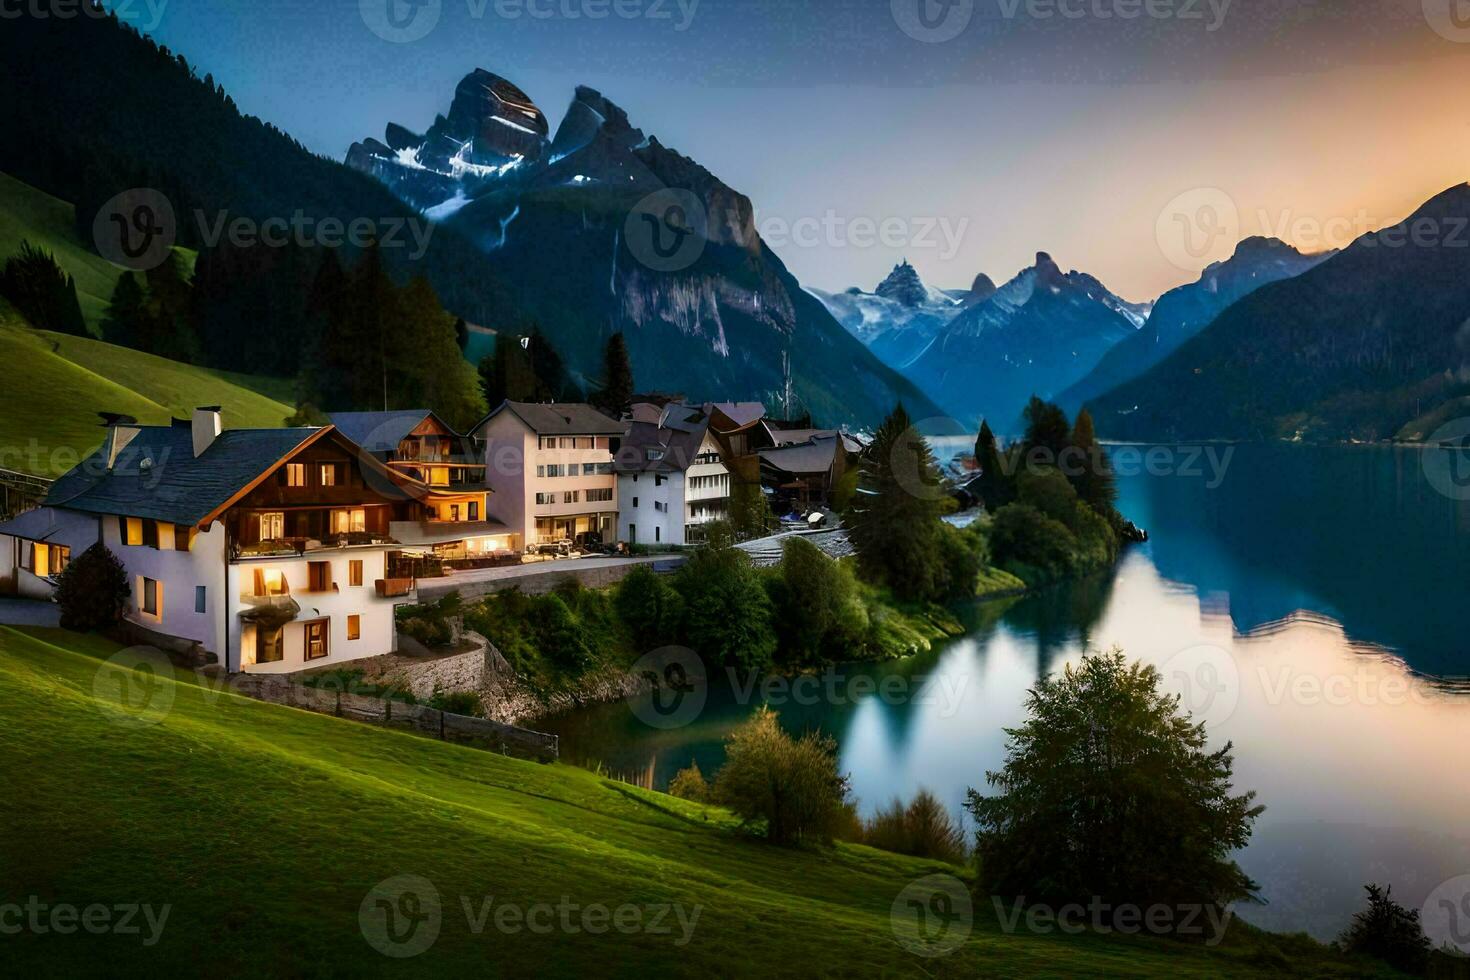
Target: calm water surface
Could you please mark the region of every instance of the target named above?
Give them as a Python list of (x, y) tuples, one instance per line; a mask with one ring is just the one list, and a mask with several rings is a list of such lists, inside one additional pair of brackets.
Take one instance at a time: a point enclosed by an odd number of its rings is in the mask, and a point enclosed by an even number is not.
[[(1334, 936), (1358, 905), (1365, 881), (1393, 884), (1395, 897), (1415, 906), (1440, 882), (1470, 872), (1470, 690), (1459, 678), (1470, 673), (1470, 504), (1437, 493), (1424, 474), (1425, 455), (1439, 450), (1236, 446), (1218, 486), (1208, 464), (1197, 475), (1121, 474), (1119, 507), (1153, 536), (1107, 575), (1015, 602), (979, 604), (964, 610), (970, 634), (930, 654), (895, 663), (847, 666), (803, 690), (765, 690), (792, 731), (818, 727), (835, 736), (864, 812), (927, 786), (958, 812), (968, 786), (984, 786), (984, 772), (1003, 763), (1005, 728), (1022, 721), (1026, 689), (1088, 650), (1120, 645), (1130, 656), (1160, 666), (1167, 685), (1208, 725), (1213, 744), (1235, 743), (1237, 786), (1256, 790), (1267, 808), (1240, 863), (1261, 885), (1267, 905), (1242, 909), (1243, 916), (1265, 927)], [(716, 682), (696, 720), (672, 731), (652, 730), (624, 702), (578, 710), (542, 724), (561, 735), (567, 757), (650, 779), (659, 788), (693, 759), (707, 772), (720, 766), (723, 738), (760, 703), (763, 695)]]

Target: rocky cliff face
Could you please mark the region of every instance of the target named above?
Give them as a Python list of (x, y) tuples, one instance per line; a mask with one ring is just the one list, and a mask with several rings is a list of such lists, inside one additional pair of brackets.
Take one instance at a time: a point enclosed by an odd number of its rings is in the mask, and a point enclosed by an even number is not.
[(482, 69), (460, 82), (449, 115), (440, 117), (421, 141), (402, 127), (390, 127), (384, 143), (355, 144), (346, 162), (382, 180), (404, 199), (490, 254), (524, 310), (555, 342), (575, 374), (594, 386), (601, 369), (601, 347), (610, 332), (624, 332), (639, 386), (679, 391), (693, 398), (759, 399), (784, 409), (808, 410), (828, 423), (876, 424), (898, 399), (932, 410), (931, 402), (849, 336), (824, 308), (808, 296), (756, 233), (753, 203), (701, 165), (634, 127), (625, 111), (593, 88), (579, 87), (554, 137), (547, 141), (544, 117), (518, 87)]

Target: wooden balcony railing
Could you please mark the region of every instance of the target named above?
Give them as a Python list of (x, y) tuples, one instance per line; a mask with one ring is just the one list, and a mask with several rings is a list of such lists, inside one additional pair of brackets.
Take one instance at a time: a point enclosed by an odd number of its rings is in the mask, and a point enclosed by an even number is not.
[(375, 590), (378, 597), (383, 598), (406, 597), (414, 591), (414, 578), (385, 578), (375, 580)]

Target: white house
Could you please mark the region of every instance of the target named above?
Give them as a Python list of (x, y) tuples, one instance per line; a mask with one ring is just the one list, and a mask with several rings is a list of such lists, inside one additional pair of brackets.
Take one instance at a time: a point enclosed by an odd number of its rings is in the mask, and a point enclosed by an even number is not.
[(700, 525), (726, 517), (730, 493), (730, 474), (722, 460), (720, 447), (710, 428), (711, 414), (707, 408), (674, 402), (663, 406), (643, 404), (633, 406), (631, 423), (614, 462), (618, 489), (618, 539), (633, 544), (659, 544), (684, 545), (697, 536)]
[(48, 599), (54, 588), (56, 576), (61, 573), (74, 555), (78, 555), (97, 542), (99, 534), (98, 520), (89, 515), (38, 507), (0, 525), (0, 594), (36, 599)]
[(505, 401), (480, 422), (471, 433), (484, 447), (487, 485), (492, 489), (491, 513), (528, 547), (539, 542), (562, 540), (582, 541), (589, 534), (599, 535), (604, 542), (614, 539), (618, 507), (612, 461), (625, 425), (584, 403), (526, 403)]
[[(383, 464), (332, 427), (221, 430), (218, 408), (205, 408), (170, 426), (142, 426), (127, 417), (110, 416), (103, 446), (54, 484), (42, 508), (0, 527), (0, 533), (29, 545), (28, 594), (37, 594), (36, 545), (67, 547), (69, 561), (98, 539), (123, 562), (132, 592), (125, 619), (165, 647), (194, 646), (216, 655), (229, 671), (286, 672), (390, 652), (395, 648), (394, 605), (414, 598), (413, 580), (395, 576), (394, 563), (402, 546), (390, 536), (393, 523), (432, 521), (438, 510), (435, 490)], [(47, 551), (47, 566), (58, 560)]]

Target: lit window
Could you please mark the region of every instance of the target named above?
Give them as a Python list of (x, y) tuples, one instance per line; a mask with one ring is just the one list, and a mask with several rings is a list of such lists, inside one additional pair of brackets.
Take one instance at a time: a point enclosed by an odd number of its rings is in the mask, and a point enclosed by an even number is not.
[(304, 624), (305, 640), (305, 660), (313, 660), (325, 658), (328, 654), (327, 620), (317, 620)]
[(254, 573), (254, 595), (258, 597), (289, 594), (289, 587), (284, 573), (277, 569), (269, 569), (255, 568)]
[(349, 510), (336, 510), (331, 513), (331, 533), (339, 534), (365, 531), (365, 509), (358, 508)]
[(284, 537), (284, 512), (266, 512), (258, 515), (258, 537), (260, 541), (274, 541)]
[(337, 465), (332, 463), (320, 464), (320, 484), (323, 488), (337, 485)]
[(364, 562), (360, 560), (351, 560), (349, 563), (349, 584), (352, 586), (362, 586), (364, 578), (363, 571)]
[(125, 531), (124, 544), (131, 546), (141, 546), (143, 542), (143, 531), (144, 523), (141, 518), (125, 518)]
[(303, 463), (288, 463), (286, 466), (286, 486), (295, 488), (306, 487), (306, 465)]
[(360, 615), (353, 614), (347, 617), (347, 640), (352, 641), (360, 640), (361, 635), (361, 630)]
[(32, 571), (36, 576), (44, 578), (50, 576), (50, 551), (47, 545), (41, 544), (32, 544), (33, 554)]

